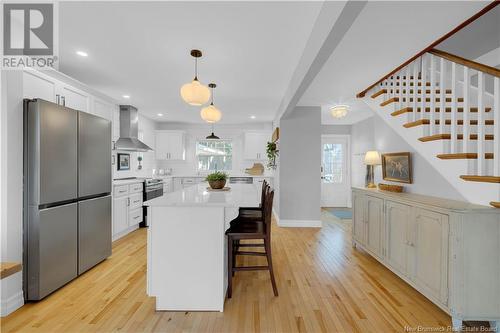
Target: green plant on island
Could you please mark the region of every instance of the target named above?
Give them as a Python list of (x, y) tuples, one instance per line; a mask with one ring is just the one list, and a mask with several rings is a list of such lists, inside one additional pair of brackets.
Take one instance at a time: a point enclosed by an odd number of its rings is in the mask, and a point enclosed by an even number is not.
[(223, 181), (227, 180), (228, 176), (226, 173), (218, 171), (217, 171), (207, 175), (206, 180), (206, 181), (210, 182), (211, 181)]

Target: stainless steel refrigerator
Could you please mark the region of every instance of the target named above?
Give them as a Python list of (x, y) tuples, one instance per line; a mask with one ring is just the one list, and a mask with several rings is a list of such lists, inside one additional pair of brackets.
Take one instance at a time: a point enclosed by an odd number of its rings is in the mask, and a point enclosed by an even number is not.
[(75, 278), (111, 255), (111, 122), (106, 119), (72, 109), (40, 99), (24, 100), (24, 291), (26, 300), (39, 300)]

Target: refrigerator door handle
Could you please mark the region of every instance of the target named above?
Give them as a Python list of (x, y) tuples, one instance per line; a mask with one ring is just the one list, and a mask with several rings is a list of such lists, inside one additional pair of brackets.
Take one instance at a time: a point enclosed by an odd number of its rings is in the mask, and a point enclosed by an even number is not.
[(64, 107), (65, 105), (65, 96), (61, 96), (62, 104)]
[(60, 104), (60, 95), (58, 94), (56, 94), (56, 102), (59, 106)]

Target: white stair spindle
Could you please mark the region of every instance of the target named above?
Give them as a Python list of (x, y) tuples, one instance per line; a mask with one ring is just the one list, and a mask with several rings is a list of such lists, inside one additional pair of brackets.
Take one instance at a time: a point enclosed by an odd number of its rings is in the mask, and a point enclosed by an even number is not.
[[(408, 107), (411, 105), (410, 102), (410, 76), (412, 75), (411, 72), (411, 66), (413, 66), (413, 62), (406, 67), (405, 73), (406, 77), (405, 82), (406, 80), (405, 95), (406, 101), (403, 107)], [(408, 113), (408, 115), (407, 119), (410, 121), (414, 120), (413, 119), (413, 115), (410, 113)]]
[(494, 81), (494, 105), (493, 109), (494, 123), (494, 153), (493, 151), (494, 157), (494, 176), (500, 176), (500, 78), (495, 76)]
[[(434, 55), (431, 54), (429, 57), (430, 59), (430, 121), (429, 119), (430, 125), (430, 133), (428, 134), (432, 135), (435, 134), (435, 102), (436, 96), (435, 92), (436, 88), (436, 84), (435, 80), (436, 76), (435, 59)], [(440, 110), (440, 113), (443, 113), (444, 110)]]
[(397, 107), (396, 110), (400, 110), (402, 108), (403, 102), (403, 84), (404, 80), (403, 79), (403, 75), (404, 71), (402, 70), (401, 70), (398, 75), (399, 77), (399, 84), (398, 103), (395, 104), (399, 107)]
[(440, 72), (439, 87), (440, 91), (439, 95), (440, 101), (439, 127), (439, 131), (437, 132), (440, 134), (444, 134), (445, 130), (445, 113), (446, 99), (445, 90), (446, 86), (445, 82), (446, 78), (446, 62), (444, 58), (440, 58)]
[(469, 142), (469, 124), (470, 126), (469, 117), (469, 110), (470, 106), (469, 101), (470, 83), (469, 70), (468, 66), (464, 66), (463, 90), (463, 122), (462, 131), (463, 135), (462, 146), (462, 151), (466, 153), (468, 152)]
[[(458, 125), (457, 106), (457, 67), (455, 62), (451, 62), (451, 89), (452, 93), (451, 98), (452, 98), (451, 107), (451, 149), (450, 153), (458, 153), (457, 144), (457, 136), (458, 132), (457, 129)], [(466, 126), (465, 124), (462, 126)]]
[[(423, 55), (422, 56), (422, 65), (421, 86), (420, 85), (421, 92), (421, 104), (420, 108), (421, 110), (420, 119), (425, 119), (426, 96), (426, 54), (425, 54)], [(414, 89), (419, 89), (418, 85), (417, 80), (415, 80)]]
[[(413, 90), (413, 100), (412, 109), (413, 121), (415, 121), (418, 119), (417, 116), (417, 103), (418, 93), (418, 89), (415, 85), (412, 90)], [(413, 65), (413, 82), (416, 83), (418, 78), (418, 65), (416, 61), (415, 61)], [(407, 88), (410, 89), (410, 85), (409, 82)]]
[(478, 161), (477, 165), (478, 171), (478, 175), (485, 175), (485, 148), (485, 133), (484, 110), (484, 75), (482, 71), (478, 71), (478, 99), (477, 134), (477, 143)]

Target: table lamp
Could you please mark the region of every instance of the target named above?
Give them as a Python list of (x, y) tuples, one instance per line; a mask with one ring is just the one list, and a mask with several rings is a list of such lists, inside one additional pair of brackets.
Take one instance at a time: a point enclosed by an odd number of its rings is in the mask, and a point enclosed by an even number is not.
[(379, 165), (381, 164), (381, 160), (380, 155), (377, 151), (368, 151), (365, 155), (364, 162), (367, 166), (367, 174), (366, 178), (365, 185), (368, 188), (376, 188), (376, 186), (374, 182), (374, 167), (375, 165)]

